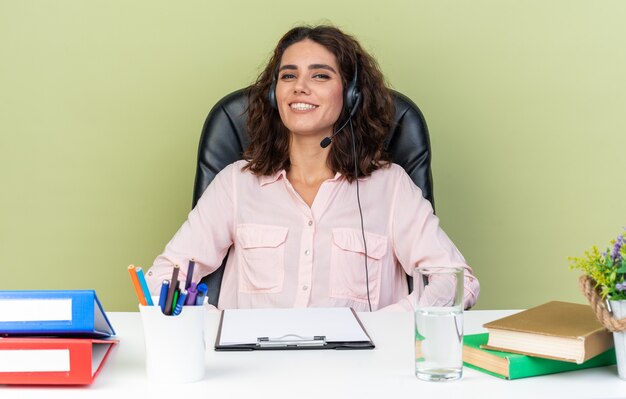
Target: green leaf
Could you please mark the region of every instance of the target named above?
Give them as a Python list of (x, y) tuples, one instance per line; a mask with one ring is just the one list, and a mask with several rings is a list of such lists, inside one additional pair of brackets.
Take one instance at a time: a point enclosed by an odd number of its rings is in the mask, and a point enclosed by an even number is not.
[(626, 259), (622, 259), (619, 268), (617, 269), (617, 273), (621, 273), (622, 274), (626, 273)]

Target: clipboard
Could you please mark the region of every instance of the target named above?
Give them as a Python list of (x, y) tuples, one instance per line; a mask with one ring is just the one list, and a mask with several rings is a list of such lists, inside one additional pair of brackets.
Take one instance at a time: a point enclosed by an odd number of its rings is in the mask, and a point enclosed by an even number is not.
[(215, 346), (215, 351), (285, 350), (336, 349), (374, 349), (375, 346), (353, 309), (349, 308), (286, 308), (284, 309), (227, 309), (222, 311)]

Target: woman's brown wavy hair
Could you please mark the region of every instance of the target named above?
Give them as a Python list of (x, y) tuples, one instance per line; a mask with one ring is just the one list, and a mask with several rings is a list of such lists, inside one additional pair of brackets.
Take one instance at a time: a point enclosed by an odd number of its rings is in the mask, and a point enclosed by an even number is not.
[[(304, 26), (293, 28), (281, 38), (270, 60), (254, 84), (248, 88), (249, 102), (247, 125), (250, 142), (242, 157), (250, 162), (245, 167), (257, 175), (272, 175), (283, 169), (288, 170), (290, 166), (289, 151), (289, 132), (280, 119), (278, 111), (271, 106), (268, 99), (268, 92), (280, 64), (283, 53), (292, 44), (308, 39), (323, 46), (335, 55), (344, 87), (344, 103), (345, 101), (345, 89), (355, 73), (355, 66), (358, 65), (357, 85), (361, 93), (361, 102), (351, 122), (354, 128), (356, 153), (359, 168), (358, 177), (368, 176), (374, 171), (390, 162), (390, 157), (384, 149), (384, 141), (391, 127), (395, 110), (389, 89), (375, 59), (367, 53), (353, 37), (332, 26)], [(351, 182), (355, 179), (355, 167), (350, 126), (346, 125), (341, 133), (337, 134), (332, 141), (327, 162), (333, 172), (339, 172)], [(348, 120), (350, 111), (345, 106), (334, 127), (336, 129)]]

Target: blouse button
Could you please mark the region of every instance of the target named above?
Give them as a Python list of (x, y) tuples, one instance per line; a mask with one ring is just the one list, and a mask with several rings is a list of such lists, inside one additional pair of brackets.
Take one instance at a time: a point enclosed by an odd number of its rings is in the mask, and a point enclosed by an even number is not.
[(308, 226), (312, 226), (313, 225), (313, 221), (311, 220), (308, 221)]
[(310, 253), (310, 249), (309, 251), (308, 249), (304, 251), (304, 254), (308, 256)]

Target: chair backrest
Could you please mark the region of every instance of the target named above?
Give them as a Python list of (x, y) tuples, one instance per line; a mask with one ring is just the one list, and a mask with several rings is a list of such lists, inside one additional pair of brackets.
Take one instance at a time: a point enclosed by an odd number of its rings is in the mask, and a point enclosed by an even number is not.
[[(194, 207), (204, 191), (216, 175), (226, 166), (240, 159), (249, 142), (246, 130), (246, 115), (248, 100), (245, 89), (240, 89), (222, 98), (211, 110), (207, 117), (203, 127), (198, 150), (198, 158), (192, 204)], [(409, 98), (398, 92), (392, 91), (393, 98), (396, 108), (393, 126), (386, 139), (385, 146), (391, 155), (393, 162), (403, 167), (417, 186), (421, 189), (424, 197), (430, 201), (434, 208), (433, 186), (431, 168), (431, 152), (428, 130), (422, 112)], [(220, 269), (202, 279), (209, 287), (209, 302), (217, 306), (225, 262), (225, 258)]]

